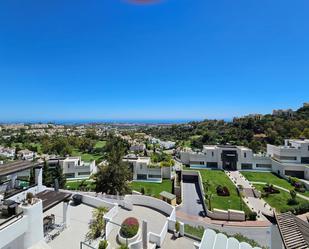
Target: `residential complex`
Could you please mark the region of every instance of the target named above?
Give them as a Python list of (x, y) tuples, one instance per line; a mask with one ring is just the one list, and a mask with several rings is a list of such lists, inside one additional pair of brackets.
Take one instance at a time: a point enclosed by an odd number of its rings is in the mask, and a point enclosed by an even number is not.
[(302, 179), (309, 180), (309, 139), (301, 140), (287, 139), (284, 146), (267, 145), (267, 151), (266, 155), (254, 155), (251, 149), (242, 146), (222, 145), (207, 145), (203, 146), (203, 150), (200, 152), (195, 152), (189, 149), (180, 152), (180, 158), (183, 163), (193, 168), (215, 168), (227, 170), (267, 170), (272, 171), (282, 176), (294, 176)]
[[(208, 248), (217, 249), (225, 248), (238, 249), (252, 249), (253, 247), (244, 242), (240, 242), (233, 238), (228, 238), (224, 235), (209, 229), (205, 230), (202, 240), (196, 240), (184, 236), (184, 223), (178, 221), (179, 238), (175, 240), (176, 214), (176, 208), (161, 200), (152, 197), (140, 195), (127, 195), (116, 203), (109, 202), (100, 198), (100, 196), (93, 196), (82, 194), (75, 195), (71, 201), (72, 193), (55, 189), (47, 189), (42, 183), (43, 168), (41, 164), (28, 161), (18, 161), (0, 166), (0, 176), (2, 180), (6, 179), (6, 184), (1, 184), (2, 193), (0, 215), (0, 249), (53, 249), (98, 248), (98, 244), (101, 239), (105, 239), (108, 244), (107, 248), (114, 249), (119, 247), (121, 243), (127, 244), (129, 249), (153, 249), (159, 247), (164, 249), (193, 248), (204, 249)], [(91, 241), (85, 239), (93, 210), (98, 207), (103, 207), (107, 210), (103, 218), (106, 224), (103, 236)], [(124, 239), (120, 233), (120, 225), (123, 221), (132, 216), (137, 218), (140, 228), (134, 238)], [(34, 182), (23, 189), (16, 189), (8, 195), (3, 186), (16, 186), (16, 182), (20, 173), (30, 176), (30, 170), (34, 175)]]

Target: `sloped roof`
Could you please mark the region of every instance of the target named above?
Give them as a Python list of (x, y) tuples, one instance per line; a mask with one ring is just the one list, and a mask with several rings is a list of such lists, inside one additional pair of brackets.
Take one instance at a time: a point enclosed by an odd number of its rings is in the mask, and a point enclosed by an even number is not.
[(276, 214), (276, 218), (280, 233), (284, 244), (286, 248), (287, 249), (309, 249), (309, 224), (302, 220), (297, 217), (290, 212), (285, 213), (281, 214)]

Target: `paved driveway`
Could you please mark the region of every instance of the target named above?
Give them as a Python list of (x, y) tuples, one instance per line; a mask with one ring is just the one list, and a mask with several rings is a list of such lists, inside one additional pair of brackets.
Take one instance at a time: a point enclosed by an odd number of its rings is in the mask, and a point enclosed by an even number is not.
[(197, 183), (192, 182), (188, 181), (184, 181), (183, 184), (183, 203), (181, 209), (178, 211), (181, 211), (187, 214), (192, 215), (199, 216), (203, 215), (204, 211), (202, 203), (202, 197), (201, 192)]

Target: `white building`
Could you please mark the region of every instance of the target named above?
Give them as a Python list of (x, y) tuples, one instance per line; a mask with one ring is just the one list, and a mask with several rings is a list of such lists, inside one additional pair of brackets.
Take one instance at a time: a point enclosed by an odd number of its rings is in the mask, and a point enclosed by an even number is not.
[(152, 165), (151, 163), (151, 159), (148, 157), (140, 157), (133, 155), (128, 155), (123, 158), (123, 161), (128, 162), (132, 168), (133, 176), (133, 180), (138, 181), (136, 180), (143, 181), (162, 181), (162, 179), (170, 179), (172, 175), (172, 168), (170, 167), (162, 167), (158, 165)]
[(6, 157), (9, 158), (14, 158), (15, 156), (15, 150), (16, 152), (15, 148), (9, 148), (1, 147), (0, 145), (0, 156)]
[(195, 152), (190, 149), (186, 150), (180, 152), (180, 158), (183, 163), (193, 168), (214, 168), (226, 170), (268, 170), (282, 176), (293, 176), (302, 179), (309, 180), (309, 139), (302, 140), (289, 139), (285, 140), (285, 145), (281, 146), (267, 145), (267, 155), (259, 155), (253, 154), (252, 150), (243, 146), (221, 145), (204, 145), (202, 152)]
[(61, 166), (63, 170), (63, 174), (68, 178), (89, 178), (93, 173), (94, 175), (97, 171), (97, 167), (95, 161), (87, 162), (81, 160), (81, 157), (68, 157), (64, 158), (57, 158), (48, 160), (49, 167), (50, 166)]
[(273, 113), (271, 113), (275, 116), (283, 116), (292, 117), (294, 115), (294, 111), (291, 109), (281, 110), (283, 109), (279, 109), (277, 110), (273, 110)]
[(258, 155), (254, 155), (251, 149), (242, 146), (222, 145), (204, 145), (202, 152), (193, 152), (192, 150), (182, 151), (180, 153), (180, 158), (183, 163), (191, 167), (206, 168), (214, 168), (228, 170), (241, 170), (262, 169), (271, 170), (271, 159), (268, 157)]
[(150, 142), (153, 144), (159, 144), (159, 146), (163, 149), (168, 150), (174, 148), (176, 143), (171, 141), (163, 141), (159, 139), (155, 138), (150, 138)]
[[(53, 206), (62, 202), (63, 202), (63, 226), (65, 227), (67, 223), (68, 201), (71, 194), (46, 190), (46, 187), (42, 185), (42, 165), (27, 161), (15, 161), (1, 166), (0, 175), (0, 179), (8, 179), (0, 184), (0, 249), (24, 249), (41, 248), (39, 249), (51, 248), (45, 243), (44, 236), (44, 226), (43, 219), (44, 212)], [(17, 185), (19, 184), (18, 175), (22, 174), (23, 175), (27, 172), (29, 172), (34, 170), (35, 182), (26, 188), (20, 189)], [(29, 192), (36, 196), (30, 201), (26, 200), (26, 193), (30, 193)]]
[(34, 159), (35, 155), (35, 153), (27, 149), (23, 150), (18, 151), (18, 153), (17, 153), (19, 158), (23, 160), (26, 160), (30, 161)]
[(267, 153), (272, 159), (272, 170), (276, 173), (282, 176), (286, 175), (287, 176), (299, 177), (297, 178), (309, 180), (309, 139), (300, 140), (292, 139), (286, 139), (284, 146), (276, 146), (268, 144), (267, 147)]
[(130, 146), (130, 151), (135, 152), (141, 152), (145, 150), (146, 148), (145, 144), (140, 144), (136, 143), (138, 144), (134, 144)]

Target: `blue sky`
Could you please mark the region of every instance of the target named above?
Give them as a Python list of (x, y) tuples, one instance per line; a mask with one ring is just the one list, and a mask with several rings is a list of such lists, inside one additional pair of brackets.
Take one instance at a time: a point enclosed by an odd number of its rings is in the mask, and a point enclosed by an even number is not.
[(292, 1), (288, 0), (221, 0), (217, 1), (199, 0), (162, 0), (157, 4), (136, 5), (124, 0), (94, 0), (90, 1), (62, 0), (12, 0), (0, 2), (0, 120), (115, 119), (161, 119), (228, 118), (248, 113), (268, 113), (275, 108), (296, 108), (309, 99), (309, 0)]

